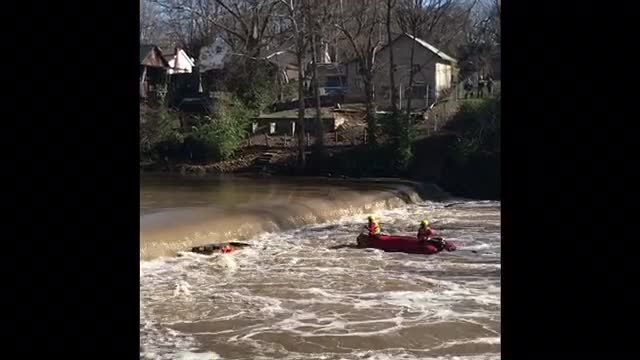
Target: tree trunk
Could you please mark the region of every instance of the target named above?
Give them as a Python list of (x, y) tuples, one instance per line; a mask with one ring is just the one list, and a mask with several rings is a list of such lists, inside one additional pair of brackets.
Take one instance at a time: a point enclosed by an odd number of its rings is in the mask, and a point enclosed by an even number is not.
[[(392, 48), (389, 48), (390, 74), (391, 103), (392, 112), (394, 116), (397, 114), (398, 108), (397, 106), (398, 96), (395, 84), (395, 76), (394, 69), (395, 65), (394, 60), (394, 53)], [(391, 28), (391, 18), (392, 0), (387, 0), (387, 13), (386, 24), (387, 32), (388, 46), (391, 46), (392, 39)]]
[(375, 94), (373, 80), (373, 70), (366, 70), (367, 74), (363, 76), (365, 90), (366, 102), (366, 116), (369, 141), (367, 142), (373, 146), (377, 145), (376, 133), (377, 135), (376, 113), (375, 98)]
[(321, 105), (319, 89), (318, 75), (317, 68), (318, 54), (316, 34), (312, 33), (311, 37), (312, 55), (313, 56), (312, 63), (312, 80), (315, 99), (316, 117), (315, 121), (316, 133), (315, 131), (316, 137), (315, 144), (317, 152), (320, 154), (324, 154), (325, 150), (324, 137), (324, 128), (322, 123), (321, 112)]
[(278, 88), (278, 95), (277, 99), (280, 103), (283, 99), (283, 95), (284, 81), (285, 80), (279, 68), (275, 73), (275, 84)]
[[(408, 119), (410, 117), (411, 109), (411, 103), (413, 96), (413, 89), (412, 89), (414, 77), (414, 71), (413, 67), (414, 65), (415, 45), (415, 41), (411, 41), (410, 60), (410, 73), (408, 86), (407, 88), (409, 93), (406, 97), (406, 115)], [(416, 37), (415, 33), (411, 35)]]
[(147, 68), (145, 65), (143, 68), (143, 72), (141, 76), (140, 85), (140, 97), (145, 98), (146, 98), (147, 93), (146, 90), (146, 83), (147, 79), (146, 78), (147, 72)]
[(304, 59), (303, 48), (302, 39), (298, 39), (297, 63), (298, 67), (298, 96), (299, 100), (298, 115), (298, 119), (296, 129), (298, 136), (298, 170), (302, 170), (306, 167), (305, 148), (305, 138), (304, 140), (305, 133), (304, 118), (305, 112), (304, 89), (304, 77), (303, 73)]

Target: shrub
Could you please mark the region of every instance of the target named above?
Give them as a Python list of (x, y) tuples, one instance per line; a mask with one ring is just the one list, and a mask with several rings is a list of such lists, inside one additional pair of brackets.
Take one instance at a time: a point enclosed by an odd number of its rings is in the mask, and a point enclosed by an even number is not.
[(224, 83), (225, 90), (230, 92), (245, 104), (247, 108), (257, 113), (261, 112), (277, 100), (278, 94), (278, 88), (274, 83), (276, 67), (272, 64), (268, 62), (245, 59), (237, 62), (231, 65)]
[(213, 117), (208, 116), (199, 118), (196, 126), (192, 127), (187, 143), (191, 151), (194, 160), (205, 161), (227, 160), (238, 150), (246, 135), (249, 124), (253, 114), (236, 96), (232, 97), (222, 97), (219, 102), (217, 114)]
[(141, 108), (140, 115), (140, 153), (142, 161), (156, 161), (162, 157), (171, 155), (171, 153), (177, 151), (183, 141), (183, 137), (179, 130), (180, 124), (178, 117), (175, 113), (163, 107), (155, 109)]
[(416, 137), (415, 127), (410, 119), (403, 113), (399, 112), (395, 114), (387, 114), (379, 117), (380, 130), (388, 136), (387, 148), (388, 156), (390, 160), (387, 166), (397, 172), (402, 172), (406, 171), (413, 157), (412, 144)]
[(501, 119), (500, 106), (500, 98), (495, 99), (487, 99), (471, 101), (465, 101), (458, 112), (447, 125), (447, 129), (457, 134), (457, 140), (452, 149), (454, 158), (458, 163), (463, 164), (473, 155), (477, 155), (481, 153), (487, 154), (500, 153), (500, 123)]

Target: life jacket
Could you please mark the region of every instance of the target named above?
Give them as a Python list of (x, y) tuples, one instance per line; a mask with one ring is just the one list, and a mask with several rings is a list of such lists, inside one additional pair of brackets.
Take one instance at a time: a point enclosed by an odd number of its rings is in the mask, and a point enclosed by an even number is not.
[(430, 228), (426, 227), (428, 228), (421, 227), (418, 232), (418, 236), (417, 234), (418, 239), (423, 240), (427, 240), (431, 237), (436, 235), (435, 231), (434, 231)]
[(368, 225), (369, 234), (372, 235), (379, 235), (381, 232), (380, 226), (375, 222), (373, 222), (369, 227)]

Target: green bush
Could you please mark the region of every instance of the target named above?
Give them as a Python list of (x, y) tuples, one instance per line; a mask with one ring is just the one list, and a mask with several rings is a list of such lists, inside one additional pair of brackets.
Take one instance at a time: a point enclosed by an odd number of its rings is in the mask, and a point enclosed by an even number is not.
[(238, 61), (230, 66), (224, 83), (225, 89), (230, 92), (241, 101), (245, 104), (248, 109), (259, 113), (276, 101), (278, 96), (278, 88), (275, 83), (275, 75), (276, 67), (272, 64), (267, 62), (248, 59)]
[(169, 156), (173, 152), (177, 152), (183, 141), (183, 137), (180, 131), (180, 123), (177, 114), (163, 107), (155, 109), (141, 109), (140, 116), (140, 152), (141, 160), (145, 162), (149, 161), (154, 162), (165, 156)]
[(395, 114), (386, 114), (379, 117), (378, 121), (383, 134), (387, 134), (388, 138), (387, 146), (388, 157), (390, 160), (387, 166), (397, 172), (402, 172), (406, 171), (413, 157), (412, 145), (416, 137), (416, 132), (414, 124), (405, 114), (400, 112)]
[(444, 169), (440, 184), (447, 190), (458, 195), (472, 198), (495, 199), (500, 199), (500, 123), (501, 119), (500, 98), (469, 101), (465, 101), (458, 113), (451, 120), (447, 125), (448, 130), (453, 131), (456, 137), (454, 144), (450, 147), (448, 161)]
[(461, 165), (465, 163), (471, 156), (475, 156), (479, 154), (491, 154), (500, 152), (500, 125), (501, 117), (500, 98), (495, 99), (486, 99), (470, 101), (465, 101), (458, 112), (447, 125), (447, 130), (452, 131), (457, 134), (457, 140), (453, 147), (453, 158)]
[(296, 78), (295, 80), (291, 80), (286, 84), (284, 84), (282, 92), (283, 94), (283, 99), (281, 100), (285, 101), (295, 99), (299, 98), (298, 97), (298, 81)]
[(188, 142), (194, 160), (207, 161), (228, 160), (240, 147), (242, 142), (246, 136), (248, 127), (253, 114), (242, 102), (238, 97), (222, 97), (219, 102), (217, 114), (213, 117), (208, 116), (199, 118), (196, 126), (193, 126), (189, 135)]

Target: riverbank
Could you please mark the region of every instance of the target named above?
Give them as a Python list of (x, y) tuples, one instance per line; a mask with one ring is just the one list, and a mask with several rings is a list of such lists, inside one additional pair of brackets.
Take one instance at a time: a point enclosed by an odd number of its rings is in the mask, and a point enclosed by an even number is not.
[[(270, 175), (291, 176), (314, 176), (346, 178), (391, 177), (437, 184), (454, 195), (474, 199), (500, 200), (500, 101), (495, 99), (478, 101), (464, 101), (457, 114), (433, 133), (429, 130), (413, 139), (411, 147), (411, 159), (404, 171), (397, 170), (398, 152), (389, 141), (381, 137), (379, 146), (374, 147), (364, 143), (362, 134), (366, 126), (362, 121), (353, 120), (349, 127), (335, 133), (333, 142), (325, 140), (324, 153), (319, 153), (313, 146), (307, 146), (305, 169), (299, 169), (296, 142), (286, 136), (266, 136), (262, 144), (258, 141), (260, 136), (250, 139), (236, 150), (232, 158), (224, 161), (210, 162), (186, 162), (166, 159), (158, 163), (141, 166), (141, 171), (174, 173), (189, 176), (201, 176), (209, 174), (236, 174), (240, 173), (264, 176)], [(429, 121), (425, 121), (415, 128), (425, 127)], [(315, 140), (307, 138), (308, 145), (314, 144)]]
[(354, 180), (372, 177), (384, 177), (436, 184), (454, 195), (469, 198), (492, 200), (500, 200), (500, 154), (479, 155), (472, 157), (466, 164), (459, 164), (448, 154), (452, 145), (456, 142), (455, 136), (446, 134), (422, 139), (414, 144), (414, 159), (405, 173), (392, 173), (383, 167), (385, 161), (370, 160), (381, 158), (371, 154), (371, 150), (364, 145), (335, 148), (327, 148), (326, 157), (322, 160), (309, 151), (307, 167), (303, 172), (296, 168), (297, 154), (295, 148), (268, 148), (264, 146), (245, 147), (232, 159), (225, 161), (198, 164), (176, 163), (155, 164), (141, 169), (144, 173), (165, 173), (186, 176), (202, 176), (214, 174), (242, 174), (254, 176), (319, 176), (327, 178), (337, 178)]

